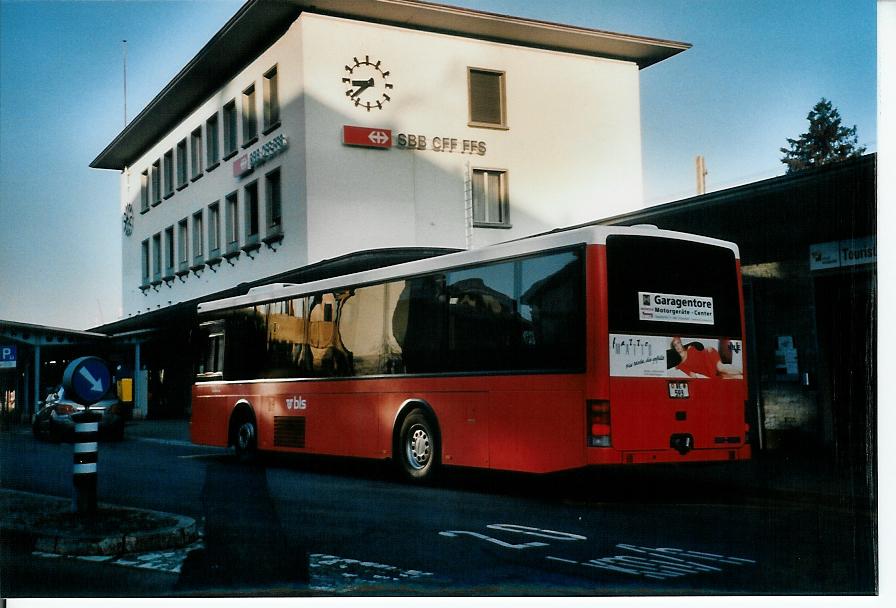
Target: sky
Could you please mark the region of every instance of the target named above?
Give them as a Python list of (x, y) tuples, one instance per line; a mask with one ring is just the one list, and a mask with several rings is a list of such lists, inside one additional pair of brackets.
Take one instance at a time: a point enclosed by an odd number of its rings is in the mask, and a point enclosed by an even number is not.
[[(121, 308), (121, 235), (118, 172), (88, 168), (91, 161), (116, 137), (124, 125), (123, 40), (127, 40), (127, 116), (133, 119), (243, 4), (233, 0), (58, 2), (0, 0), (0, 319), (83, 330), (119, 319)], [(847, 126), (857, 125), (859, 140), (871, 152), (877, 151), (876, 64), (876, 5), (874, 0), (484, 0), (448, 0), (451, 5), (693, 44), (691, 49), (641, 71), (641, 128), (645, 206), (677, 200), (695, 195), (695, 156), (705, 156), (708, 192), (784, 174), (780, 148), (808, 129), (807, 114), (822, 97), (832, 100)]]

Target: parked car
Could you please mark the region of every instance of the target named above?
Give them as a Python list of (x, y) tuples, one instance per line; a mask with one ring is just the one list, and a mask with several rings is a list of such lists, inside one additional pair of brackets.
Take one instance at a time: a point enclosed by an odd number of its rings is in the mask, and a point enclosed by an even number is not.
[[(64, 386), (59, 386), (48, 396), (40, 410), (33, 416), (32, 429), (35, 437), (56, 442), (72, 439), (74, 434), (74, 422), (71, 415), (85, 411), (85, 406), (77, 403), (66, 397)], [(125, 421), (131, 417), (131, 408), (118, 400), (113, 386), (100, 401), (90, 406), (90, 410), (102, 416), (99, 425), (100, 439), (119, 440), (123, 439)]]

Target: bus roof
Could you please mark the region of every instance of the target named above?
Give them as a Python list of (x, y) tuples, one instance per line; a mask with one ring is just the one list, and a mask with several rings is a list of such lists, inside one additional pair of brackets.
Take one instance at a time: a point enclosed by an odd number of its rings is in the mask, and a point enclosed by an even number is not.
[(322, 292), (351, 285), (361, 285), (404, 278), (462, 266), (522, 256), (531, 253), (582, 244), (605, 244), (609, 235), (626, 235), (676, 239), (707, 244), (730, 249), (739, 260), (739, 251), (736, 244), (727, 241), (681, 232), (662, 230), (646, 225), (632, 227), (620, 226), (594, 226), (561, 230), (484, 247), (390, 266), (301, 284), (275, 284), (255, 288), (243, 295), (198, 304), (198, 314), (263, 303), (278, 299), (296, 297), (305, 294)]

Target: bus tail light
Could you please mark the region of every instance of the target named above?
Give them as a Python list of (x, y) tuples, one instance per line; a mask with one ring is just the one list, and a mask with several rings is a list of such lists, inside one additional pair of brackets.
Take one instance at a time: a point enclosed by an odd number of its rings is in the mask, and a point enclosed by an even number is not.
[(587, 400), (586, 404), (588, 416), (589, 439), (588, 443), (590, 447), (611, 447), (610, 405), (609, 401), (601, 400)]

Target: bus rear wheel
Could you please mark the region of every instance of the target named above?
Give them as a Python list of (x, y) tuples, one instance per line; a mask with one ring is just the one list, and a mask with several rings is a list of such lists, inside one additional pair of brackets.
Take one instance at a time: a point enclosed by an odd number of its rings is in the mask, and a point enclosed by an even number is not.
[(416, 410), (407, 416), (401, 426), (395, 451), (395, 458), (401, 472), (410, 481), (420, 482), (432, 479), (439, 465), (439, 444), (435, 425), (430, 418), (420, 410)]

